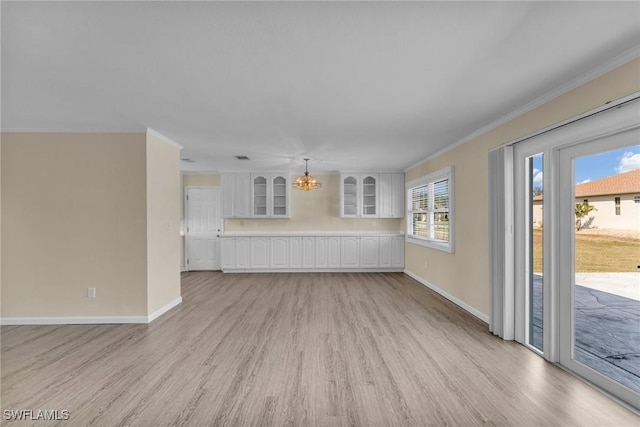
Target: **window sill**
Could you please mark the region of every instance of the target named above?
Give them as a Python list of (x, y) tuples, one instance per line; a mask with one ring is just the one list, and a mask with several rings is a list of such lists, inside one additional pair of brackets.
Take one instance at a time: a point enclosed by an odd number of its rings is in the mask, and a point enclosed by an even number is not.
[(427, 247), (449, 253), (454, 253), (453, 242), (440, 242), (431, 240), (427, 240), (413, 237), (409, 235), (406, 235), (406, 242), (409, 243)]

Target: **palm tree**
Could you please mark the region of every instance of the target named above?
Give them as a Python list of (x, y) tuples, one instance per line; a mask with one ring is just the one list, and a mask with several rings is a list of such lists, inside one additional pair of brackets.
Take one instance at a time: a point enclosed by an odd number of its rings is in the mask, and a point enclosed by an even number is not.
[(581, 202), (583, 203), (578, 203), (575, 205), (576, 227), (576, 231), (580, 231), (582, 227), (582, 218), (588, 215), (591, 211), (595, 210), (595, 207), (591, 205), (586, 201)]

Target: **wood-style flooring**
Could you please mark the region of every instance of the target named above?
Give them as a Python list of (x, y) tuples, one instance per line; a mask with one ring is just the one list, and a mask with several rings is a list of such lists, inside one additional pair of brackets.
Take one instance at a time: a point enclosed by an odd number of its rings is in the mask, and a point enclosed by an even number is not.
[[(483, 323), (402, 273), (224, 274), (217, 272), (191, 272), (182, 275), (183, 303), (148, 325), (2, 326), (1, 347), (1, 405), (3, 410), (69, 410), (69, 420), (52, 423), (67, 426), (160, 426), (165, 425), (210, 426), (472, 426), (476, 425), (551, 426), (640, 426), (640, 417), (518, 344), (503, 341), (491, 335)], [(51, 422), (34, 421), (27, 424), (47, 425)], [(2, 419), (3, 425), (21, 425)]]

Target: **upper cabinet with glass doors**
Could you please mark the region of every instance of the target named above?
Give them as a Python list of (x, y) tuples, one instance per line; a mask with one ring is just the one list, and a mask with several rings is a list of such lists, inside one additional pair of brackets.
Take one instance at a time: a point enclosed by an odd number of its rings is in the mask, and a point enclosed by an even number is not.
[(290, 197), (289, 184), (289, 178), (287, 174), (251, 174), (252, 182), (251, 196), (252, 208), (252, 217), (257, 218), (261, 217), (268, 218), (289, 218)]
[(223, 217), (228, 218), (290, 218), (290, 187), (288, 174), (232, 173), (224, 173), (222, 179)]
[(400, 173), (358, 173), (354, 174), (344, 173), (340, 177), (340, 217), (347, 218), (369, 217), (374, 218), (404, 218), (404, 174)]

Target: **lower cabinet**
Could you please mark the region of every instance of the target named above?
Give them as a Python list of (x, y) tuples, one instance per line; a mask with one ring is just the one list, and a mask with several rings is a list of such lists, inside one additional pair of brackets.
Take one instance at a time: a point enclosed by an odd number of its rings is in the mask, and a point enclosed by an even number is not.
[(250, 250), (251, 268), (261, 268), (265, 269), (270, 267), (269, 256), (269, 245), (270, 239), (267, 237), (250, 237), (251, 246), (250, 244)]
[(360, 259), (359, 266), (365, 268), (372, 268), (379, 267), (379, 237), (375, 236), (365, 236), (359, 238), (360, 250)]
[(270, 268), (290, 268), (290, 237), (269, 237), (270, 243)]
[(222, 240), (222, 271), (228, 271), (311, 270), (318, 271), (326, 270), (336, 271), (343, 270), (388, 271), (401, 271), (404, 267), (404, 236), (265, 236), (243, 237), (224, 236)]
[(404, 242), (405, 240), (403, 236), (381, 236), (379, 239), (379, 258), (378, 265), (382, 268), (400, 268), (404, 267)]
[(340, 268), (341, 266), (340, 237), (329, 237), (324, 236), (320, 237), (315, 237), (315, 267), (320, 268)]

